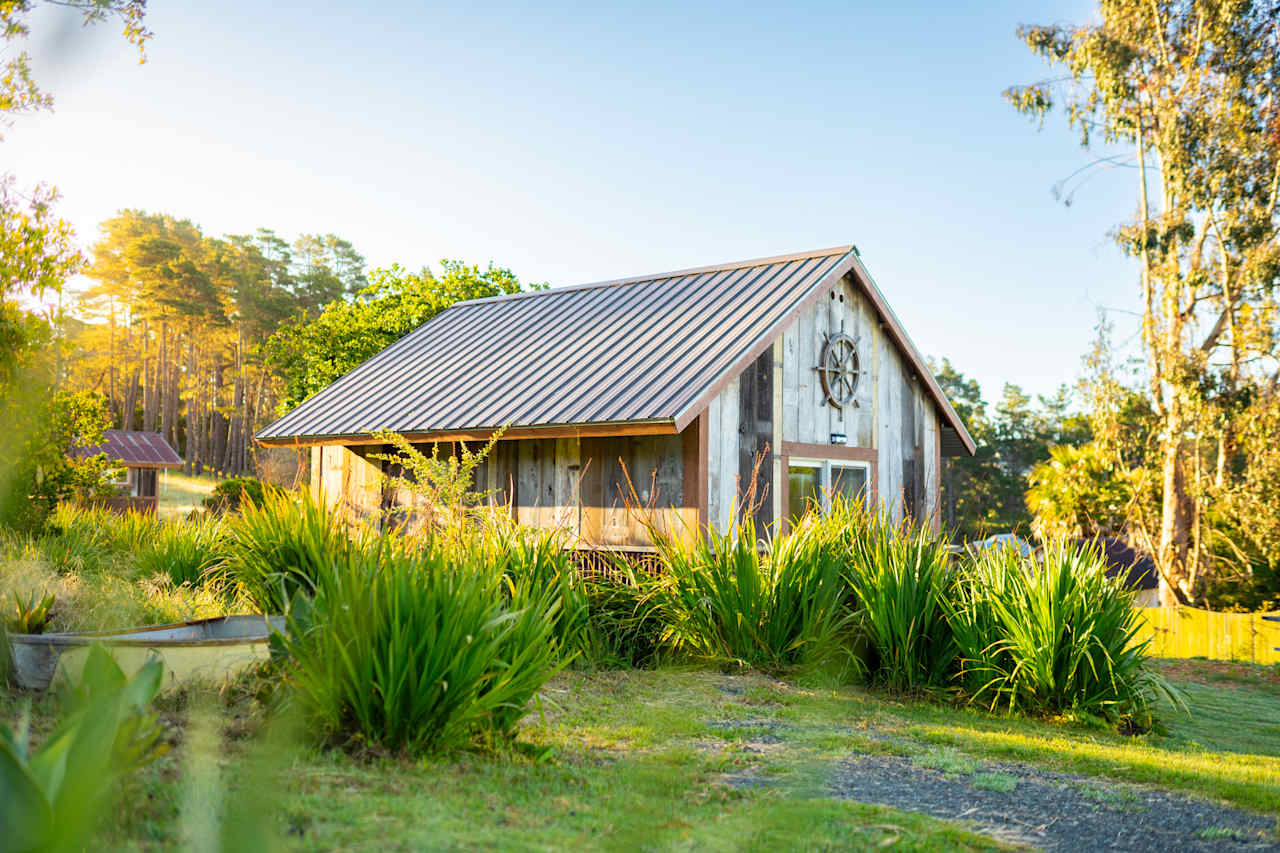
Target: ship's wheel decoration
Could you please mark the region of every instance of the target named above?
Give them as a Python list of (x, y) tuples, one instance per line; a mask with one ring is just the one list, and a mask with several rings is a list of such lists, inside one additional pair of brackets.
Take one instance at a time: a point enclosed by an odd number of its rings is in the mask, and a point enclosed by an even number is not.
[(860, 374), (860, 364), (855, 340), (842, 332), (838, 332), (828, 336), (821, 350), (820, 363), (817, 369), (828, 402), (838, 409), (848, 406), (857, 407), (855, 395)]

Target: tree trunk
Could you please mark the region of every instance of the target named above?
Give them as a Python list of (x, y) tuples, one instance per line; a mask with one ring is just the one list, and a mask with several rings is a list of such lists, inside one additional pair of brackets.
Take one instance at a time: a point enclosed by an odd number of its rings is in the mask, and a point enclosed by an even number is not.
[(158, 392), (157, 370), (152, 359), (146, 359), (143, 378), (143, 416), (142, 427), (144, 431), (151, 432), (158, 431), (158, 411), (159, 407)]
[(127, 431), (133, 429), (140, 373), (141, 368), (135, 368), (133, 373), (125, 390), (121, 411), (121, 428)]
[(1159, 563), (1161, 577), (1159, 595), (1161, 606), (1170, 607), (1188, 603), (1192, 597), (1190, 570), (1188, 557), (1191, 516), (1186, 488), (1186, 476), (1183, 457), (1184, 441), (1180, 413), (1174, 411), (1178, 404), (1174, 402), (1165, 425), (1167, 432), (1163, 443), (1162, 456), (1163, 490)]
[(227, 431), (227, 444), (225, 452), (223, 467), (225, 472), (232, 476), (238, 475), (240, 458), (239, 447), (243, 444), (242, 429), (245, 398), (243, 376), (237, 376), (234, 383), (232, 416)]

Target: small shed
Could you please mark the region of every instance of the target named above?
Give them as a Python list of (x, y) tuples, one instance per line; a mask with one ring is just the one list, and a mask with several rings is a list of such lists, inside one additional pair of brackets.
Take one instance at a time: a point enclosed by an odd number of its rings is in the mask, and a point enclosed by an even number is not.
[(76, 448), (76, 456), (90, 457), (105, 453), (111, 463), (122, 470), (120, 478), (114, 482), (117, 494), (104, 502), (109, 506), (121, 510), (134, 509), (146, 512), (154, 512), (157, 504), (159, 472), (164, 469), (183, 467), (183, 460), (159, 433), (132, 430), (106, 429), (102, 444)]
[(430, 445), (485, 441), (505, 426), (501, 441), (477, 473), (477, 486), (525, 524), (565, 527), (582, 548), (649, 549), (648, 525), (674, 532), (729, 527), (749, 508), (762, 530), (786, 526), (793, 516), (838, 490), (884, 507), (894, 515), (938, 524), (941, 457), (973, 453), (974, 442), (852, 245), (841, 247), (468, 301), (454, 305), (264, 428), (256, 437), (263, 446), (311, 447), (311, 487), (316, 497), (351, 513), (372, 514), (403, 504), (407, 497), (385, 488), (375, 431), (391, 429), (429, 452)]

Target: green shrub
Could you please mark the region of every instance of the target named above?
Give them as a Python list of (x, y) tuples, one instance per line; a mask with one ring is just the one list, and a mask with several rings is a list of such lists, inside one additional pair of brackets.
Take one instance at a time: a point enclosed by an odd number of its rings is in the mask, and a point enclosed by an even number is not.
[(652, 607), (646, 606), (642, 579), (637, 577), (629, 565), (618, 566), (618, 578), (592, 578), (581, 581), (587, 604), (587, 622), (581, 643), (582, 661), (589, 666), (602, 669), (636, 668), (653, 666), (660, 661), (664, 625)]
[(134, 557), (148, 548), (165, 525), (152, 514), (137, 512), (116, 513), (101, 507), (64, 503), (58, 507), (51, 518), (47, 533), (39, 539), (40, 552), (55, 570), (64, 573), (84, 574), (124, 568), (131, 565)]
[(38, 539), (38, 546), (42, 556), (55, 571), (62, 573), (97, 573), (104, 569), (116, 552), (111, 533), (117, 521), (106, 510), (78, 507), (64, 503), (58, 507), (51, 519), (47, 533)]
[(897, 691), (942, 688), (949, 681), (956, 658), (956, 646), (946, 617), (945, 602), (950, 592), (952, 575), (946, 539), (916, 525), (895, 526), (884, 515), (872, 515), (856, 504), (836, 498), (829, 513), (819, 524), (840, 537), (847, 554), (844, 563), (844, 576), (856, 611), (859, 628), (869, 649), (867, 665), (871, 679)]
[(234, 513), (239, 512), (247, 505), (259, 507), (263, 505), (268, 495), (277, 495), (283, 493), (282, 489), (270, 483), (248, 476), (231, 478), (221, 481), (215, 485), (210, 495), (203, 499), (203, 504), (206, 509), (216, 514)]
[(997, 548), (979, 554), (963, 571), (949, 606), (949, 616), (961, 655), (960, 681), (971, 701), (990, 707), (1037, 714), (1077, 713), (1102, 718), (1144, 730), (1151, 727), (1156, 700), (1162, 696), (1178, 701), (1166, 683), (1147, 666), (1147, 641), (1137, 641), (1140, 617), (1133, 605), (1134, 594), (1121, 577), (1107, 578), (1105, 561), (1095, 549), (1058, 541), (1047, 543), (1039, 559), (1023, 557), (1012, 548)]
[(136, 565), (139, 575), (145, 578), (161, 575), (168, 576), (177, 587), (183, 584), (197, 585), (211, 569), (218, 565), (225, 552), (226, 546), (222, 524), (214, 517), (205, 517), (156, 525), (151, 537), (138, 553)]
[(69, 691), (65, 718), (33, 751), (29, 745), (29, 716), (25, 715), (16, 732), (0, 724), (0, 827), (4, 828), (0, 849), (52, 853), (88, 849), (90, 838), (116, 781), (159, 754), (158, 731), (146, 709), (161, 684), (162, 666), (157, 660), (146, 665), (131, 679), (126, 679), (110, 656), (95, 646), (88, 657), (80, 686)]
[(282, 614), (298, 590), (313, 591), (321, 572), (346, 559), (353, 544), (335, 515), (308, 495), (297, 501), (283, 493), (267, 495), (260, 506), (245, 506), (241, 514), (227, 522), (227, 557), (222, 566), (223, 577), (246, 599), (262, 613)]
[(749, 519), (727, 534), (709, 530), (705, 536), (674, 538), (652, 531), (665, 562), (663, 573), (647, 581), (646, 605), (664, 625), (663, 643), (698, 657), (725, 660), (774, 670), (823, 658), (835, 645), (848, 617), (837, 558), (822, 540), (818, 526), (806, 526), (790, 537), (777, 537), (767, 547), (759, 541), (754, 523)]
[(506, 518), (491, 517), (478, 524), (467, 523), (455, 533), (432, 536), (432, 548), (462, 563), (478, 561), (496, 567), (504, 576), (506, 593), (516, 608), (539, 599), (547, 591), (553, 592), (561, 601), (552, 629), (558, 645), (566, 654), (577, 655), (583, 650), (588, 622), (588, 603), (585, 590), (566, 545), (566, 535), (561, 529), (539, 529), (519, 525)]
[(289, 656), (290, 678), (302, 707), (329, 742), (411, 752), (455, 747), (510, 738), (536, 692), (563, 662), (554, 633), (561, 600), (556, 588), (530, 589), (510, 597), (503, 564), (486, 559), (481, 547), (462, 552), (430, 547), (409, 550), (388, 539), (377, 539), (346, 549), (342, 558), (325, 562), (315, 580), (315, 597), (304, 618), (291, 612), (289, 635), (281, 640)]
[(109, 535), (110, 546), (116, 553), (136, 554), (146, 547), (157, 533), (166, 526), (155, 514), (139, 512), (133, 509), (123, 514), (100, 512), (105, 517), (100, 520)]

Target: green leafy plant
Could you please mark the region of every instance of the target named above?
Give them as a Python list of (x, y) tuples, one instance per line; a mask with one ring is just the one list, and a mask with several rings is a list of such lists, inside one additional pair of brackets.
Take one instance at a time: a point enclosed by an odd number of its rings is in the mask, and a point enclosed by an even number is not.
[(126, 773), (150, 763), (168, 751), (168, 745), (161, 740), (163, 732), (157, 716), (149, 711), (150, 703), (160, 689), (163, 675), (163, 665), (157, 657), (149, 661), (130, 679), (111, 655), (100, 646), (91, 647), (78, 681), (60, 680), (57, 687), (59, 701), (64, 712), (71, 715), (94, 708), (97, 703), (117, 697), (122, 704), (115, 738), (112, 745), (113, 765), (117, 772)]
[(110, 546), (115, 553), (136, 554), (148, 545), (164, 524), (153, 513), (145, 513), (134, 510), (123, 513), (110, 512), (103, 509), (96, 509), (94, 518), (110, 535)]
[(523, 607), (532, 602), (537, 603), (548, 590), (558, 596), (560, 603), (552, 629), (558, 647), (567, 655), (579, 655), (588, 643), (589, 605), (585, 588), (566, 547), (566, 534), (558, 528), (538, 529), (520, 525), (507, 518), (495, 515), (451, 534), (433, 537), (431, 547), (446, 554), (454, 554), (461, 562), (476, 561), (493, 566), (503, 574), (505, 591), (514, 607)]
[(836, 497), (822, 524), (841, 536), (847, 553), (843, 571), (861, 631), (869, 647), (868, 668), (872, 679), (896, 691), (945, 688), (955, 663), (956, 648), (946, 616), (945, 601), (950, 593), (952, 576), (947, 539), (920, 526), (895, 526), (885, 516), (868, 514), (860, 505)]
[(304, 621), (290, 613), (288, 634), (280, 639), (288, 658), (289, 680), (305, 713), (328, 742), (408, 752), (449, 748), (509, 739), (543, 682), (565, 663), (554, 634), (562, 599), (554, 585), (511, 593), (503, 564), (487, 558), (483, 549), (405, 548), (387, 538), (370, 540), (346, 550), (341, 558), (325, 562), (315, 580), (315, 597)]
[(156, 525), (150, 538), (137, 555), (137, 567), (141, 576), (150, 577), (158, 574), (169, 577), (175, 585), (196, 584), (220, 562), (225, 552), (225, 534), (221, 522), (215, 517), (206, 517)]
[(147, 664), (131, 679), (125, 679), (110, 656), (95, 646), (86, 662), (82, 684), (72, 691), (63, 721), (33, 751), (30, 747), (29, 712), (24, 712), (16, 731), (0, 724), (0, 828), (0, 853), (58, 853), (85, 850), (115, 782), (157, 753), (154, 737), (148, 741), (146, 708), (159, 688), (163, 667), (157, 660)]
[(55, 595), (31, 591), (25, 597), (15, 591), (11, 591), (6, 597), (8, 604), (6, 608), (3, 621), (8, 632), (22, 634), (41, 634), (52, 620), (52, 608), (55, 602)]
[(652, 666), (661, 660), (664, 625), (652, 608), (645, 605), (643, 576), (638, 577), (631, 566), (620, 558), (615, 577), (584, 578), (581, 583), (587, 604), (587, 623), (581, 643), (581, 660), (589, 666), (599, 668), (628, 668)]
[(281, 614), (298, 590), (313, 591), (321, 573), (349, 556), (352, 543), (336, 516), (327, 508), (305, 494), (299, 501), (283, 493), (266, 495), (261, 506), (244, 505), (241, 515), (229, 521), (227, 527), (227, 555), (219, 573), (262, 613)]
[(476, 520), (487, 523), (494, 521), (475, 511), (488, 499), (488, 493), (476, 488), (474, 473), (491, 452), (505, 431), (504, 427), (497, 430), (479, 450), (470, 450), (465, 442), (458, 444), (458, 453), (441, 456), (439, 443), (433, 443), (430, 454), (424, 453), (412, 445), (403, 435), (389, 431), (375, 432), (374, 437), (388, 445), (395, 452), (383, 454), (374, 454), (369, 458), (388, 466), (393, 473), (382, 475), (384, 488), (406, 491), (412, 495), (413, 508), (409, 513), (417, 512), (418, 518), (406, 517), (403, 522), (426, 521), (425, 531), (432, 535), (453, 534), (469, 535), (466, 522)]
[(64, 513), (50, 526), (50, 530), (37, 539), (41, 554), (55, 571), (66, 574), (98, 573), (111, 562), (113, 551), (111, 536), (112, 523), (104, 511)]
[(1105, 562), (1096, 549), (1058, 540), (1047, 543), (1037, 561), (1007, 547), (985, 551), (964, 568), (948, 606), (948, 615), (961, 654), (960, 682), (971, 701), (990, 707), (1039, 714), (1075, 713), (1104, 719), (1138, 731), (1152, 728), (1158, 698), (1167, 698), (1180, 705), (1177, 695), (1147, 664), (1147, 640), (1137, 640), (1141, 618), (1133, 606), (1134, 593), (1126, 587), (1122, 577), (1107, 577)]
[(726, 660), (773, 670), (816, 660), (831, 650), (848, 620), (839, 563), (815, 526), (803, 526), (791, 536), (776, 537), (770, 546), (760, 542), (754, 522), (749, 518), (726, 534), (709, 529), (704, 536), (671, 537), (656, 529), (650, 531), (664, 559), (664, 572), (646, 582), (645, 604), (664, 625), (663, 643), (698, 657)]
[(203, 499), (203, 504), (206, 509), (216, 514), (237, 513), (246, 505), (261, 506), (268, 495), (280, 493), (284, 491), (277, 486), (253, 477), (244, 476), (226, 479), (216, 484), (209, 496)]

